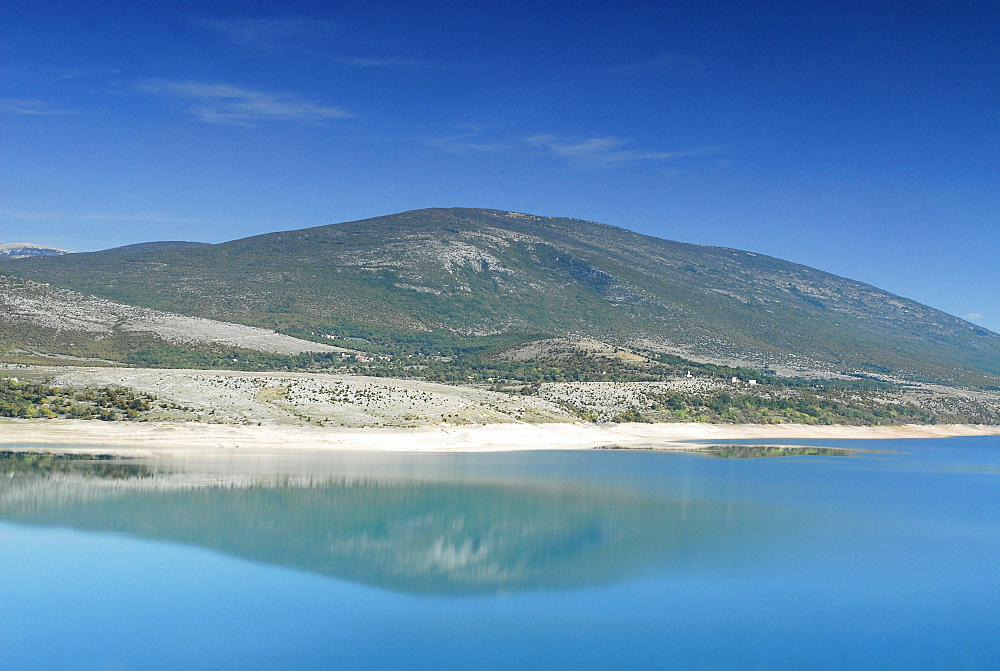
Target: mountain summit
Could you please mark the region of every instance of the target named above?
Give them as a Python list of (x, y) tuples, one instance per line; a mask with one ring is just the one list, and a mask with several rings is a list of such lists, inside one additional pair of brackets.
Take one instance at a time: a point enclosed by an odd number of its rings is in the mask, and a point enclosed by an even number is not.
[(429, 348), (449, 343), (580, 335), (620, 344), (683, 352), (687, 356), (734, 360), (820, 371), (888, 374), (904, 378), (991, 385), (1000, 383), (1000, 336), (958, 318), (859, 282), (753, 252), (667, 241), (596, 222), (481, 209), (453, 208), (419, 210), (353, 222), (267, 234), (214, 245), (144, 245), (57, 257), (25, 259), (4, 263), (3, 271), (136, 305), (317, 337), (362, 337), (377, 344), (420, 343)]

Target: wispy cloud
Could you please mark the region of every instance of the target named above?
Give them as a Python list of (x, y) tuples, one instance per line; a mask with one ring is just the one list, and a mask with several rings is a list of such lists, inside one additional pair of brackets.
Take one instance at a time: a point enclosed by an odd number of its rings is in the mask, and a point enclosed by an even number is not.
[(346, 26), (327, 21), (297, 17), (260, 19), (236, 18), (214, 19), (195, 18), (192, 22), (205, 29), (223, 35), (228, 42), (248, 55), (266, 56), (281, 52), (292, 52), (350, 67), (407, 70), (424, 70), (436, 68), (437, 64), (431, 60), (385, 56), (357, 56), (344, 54), (344, 43), (352, 35)]
[(489, 138), (482, 127), (476, 124), (461, 124), (457, 130), (465, 129), (459, 132), (444, 136), (425, 137), (421, 139), (426, 146), (454, 154), (485, 153), (499, 153), (507, 150), (511, 147), (509, 142)]
[(682, 69), (704, 70), (704, 65), (700, 59), (690, 56), (664, 54), (650, 60), (613, 66), (599, 70), (599, 74), (625, 74), (645, 72), (668, 69)]
[(351, 118), (352, 114), (340, 108), (298, 99), (288, 95), (250, 90), (223, 84), (208, 84), (190, 81), (148, 80), (137, 87), (144, 92), (193, 102), (187, 111), (198, 119), (209, 123), (250, 126), (269, 121), (302, 122), (314, 122), (342, 118)]
[(434, 61), (428, 60), (400, 58), (385, 58), (373, 57), (369, 58), (359, 57), (336, 56), (332, 57), (333, 62), (343, 65), (358, 67), (398, 69), (409, 70), (424, 70), (433, 68), (437, 65)]
[(57, 77), (63, 80), (72, 80), (99, 77), (104, 78), (119, 75), (123, 72), (121, 69), (99, 65), (87, 65), (79, 67), (64, 69), (58, 72)]
[(966, 320), (967, 319), (973, 320), (978, 319), (982, 319), (983, 315), (979, 313), (975, 312), (972, 312), (965, 315)]
[(43, 101), (35, 99), (11, 98), (2, 98), (0, 101), (0, 112), (11, 114), (38, 116), (76, 114), (77, 112), (69, 110), (57, 109), (52, 107), (47, 103)]
[(718, 149), (704, 149), (684, 151), (642, 151), (628, 148), (625, 140), (612, 136), (581, 139), (569, 139), (551, 135), (536, 135), (523, 139), (529, 145), (540, 148), (553, 155), (565, 159), (574, 167), (581, 169), (592, 169), (609, 168), (634, 163), (652, 161), (656, 162), (717, 153)]
[(308, 18), (294, 17), (261, 19), (241, 18), (211, 19), (197, 18), (193, 19), (194, 23), (201, 27), (221, 34), (233, 45), (244, 48), (270, 51), (283, 49), (290, 46), (299, 46), (303, 40), (319, 37), (335, 30), (338, 26), (331, 22)]

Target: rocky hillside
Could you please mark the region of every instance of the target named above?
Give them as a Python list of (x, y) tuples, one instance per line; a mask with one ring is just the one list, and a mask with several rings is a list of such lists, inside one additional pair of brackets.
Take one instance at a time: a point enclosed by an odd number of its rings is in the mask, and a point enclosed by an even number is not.
[(174, 348), (211, 351), (222, 348), (290, 355), (304, 352), (343, 351), (342, 348), (306, 341), (264, 329), (168, 313), (124, 304), (27, 280), (17, 280), (0, 275), (0, 354), (28, 359), (85, 358), (119, 361), (131, 354), (157, 347), (166, 352)]
[(456, 351), (464, 348), (573, 334), (610, 343), (679, 352), (687, 356), (744, 361), (752, 365), (881, 375), (983, 386), (1000, 386), (1000, 335), (918, 303), (842, 277), (753, 252), (668, 241), (593, 222), (478, 209), (429, 209), (341, 224), (263, 235), (216, 245), (140, 245), (94, 253), (5, 261), (2, 271), (149, 308), (266, 328), (327, 342), (360, 343), (367, 348)]

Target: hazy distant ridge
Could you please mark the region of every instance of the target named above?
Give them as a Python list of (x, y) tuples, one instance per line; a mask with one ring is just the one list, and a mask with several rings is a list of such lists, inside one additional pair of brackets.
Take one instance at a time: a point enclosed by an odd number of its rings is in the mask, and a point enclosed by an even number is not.
[(31, 243), (5, 243), (0, 245), (0, 257), (16, 259), (43, 256), (59, 256), (74, 253), (68, 250), (48, 247)]

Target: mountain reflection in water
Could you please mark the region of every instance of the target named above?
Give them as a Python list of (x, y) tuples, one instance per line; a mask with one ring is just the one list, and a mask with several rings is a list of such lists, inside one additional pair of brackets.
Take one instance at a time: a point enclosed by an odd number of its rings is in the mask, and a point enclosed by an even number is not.
[(753, 544), (776, 511), (736, 503), (669, 497), (637, 487), (607, 485), (597, 482), (518, 477), (446, 476), (400, 469), (350, 470), (340, 474), (242, 472), (231, 467), (207, 471), (135, 461), (77, 461), (53, 456), (10, 455), (0, 459), (0, 520), (35, 526), (57, 526), (89, 531), (124, 533), (147, 539), (200, 546), (249, 560), (352, 580), (392, 590), (431, 594), (470, 594), (573, 587), (618, 581), (663, 565), (692, 565), (724, 543), (736, 547)]

